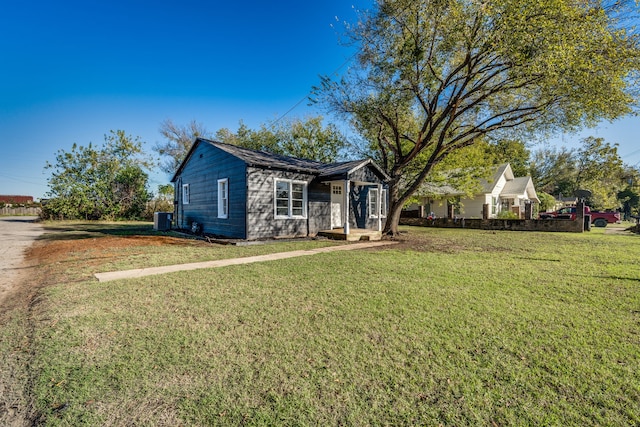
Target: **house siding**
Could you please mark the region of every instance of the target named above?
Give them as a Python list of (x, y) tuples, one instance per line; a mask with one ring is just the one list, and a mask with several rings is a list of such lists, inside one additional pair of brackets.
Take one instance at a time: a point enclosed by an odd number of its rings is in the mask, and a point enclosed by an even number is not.
[[(246, 164), (241, 160), (219, 149), (208, 144), (200, 144), (193, 152), (189, 160), (175, 181), (175, 194), (178, 202), (176, 212), (176, 223), (179, 228), (190, 228), (193, 222), (200, 224), (203, 232), (223, 237), (246, 239), (246, 223), (245, 218), (247, 194), (246, 177)], [(228, 178), (228, 219), (218, 218), (218, 180)], [(190, 199), (188, 204), (184, 204), (182, 198), (182, 184), (189, 184)]]
[(313, 175), (295, 172), (247, 167), (247, 239), (251, 240), (275, 237), (297, 237), (310, 235), (308, 223), (311, 210), (307, 202), (307, 218), (291, 218), (281, 219), (275, 217), (274, 188), (276, 179), (283, 179), (307, 182), (307, 200), (309, 202), (310, 184), (313, 179)]
[(467, 198), (462, 198), (460, 202), (461, 203), (460, 212), (460, 216), (471, 218), (482, 218), (483, 212), (483, 204), (487, 203), (486, 196), (480, 195), (473, 199)]
[[(378, 225), (378, 220), (377, 216), (372, 217), (372, 215), (376, 215), (376, 212), (369, 212), (369, 191), (373, 189), (377, 189), (377, 185), (375, 186), (370, 185), (366, 186), (360, 185), (353, 185), (351, 191), (350, 195), (349, 210), (350, 226), (363, 229), (377, 229)], [(384, 223), (387, 212), (383, 212), (383, 223)], [(388, 205), (388, 193), (387, 195), (387, 207)], [(382, 187), (386, 189), (386, 185)]]
[(308, 188), (308, 206), (309, 210), (308, 215), (309, 236), (315, 236), (319, 231), (331, 229), (331, 199), (330, 184), (313, 181)]
[(367, 201), (368, 203), (368, 188), (364, 186), (352, 185), (349, 199), (349, 220), (350, 226), (357, 228), (366, 228), (368, 220)]

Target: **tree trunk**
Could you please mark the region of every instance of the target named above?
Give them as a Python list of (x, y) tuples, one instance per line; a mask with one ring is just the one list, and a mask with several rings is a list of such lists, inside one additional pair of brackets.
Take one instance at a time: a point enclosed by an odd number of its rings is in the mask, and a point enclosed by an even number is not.
[(399, 227), (399, 222), (403, 205), (396, 200), (391, 200), (386, 222), (383, 230), (383, 234), (395, 237), (399, 234), (398, 225)]
[(400, 233), (398, 229), (401, 212), (405, 199), (400, 200), (399, 195), (399, 190), (398, 186), (399, 178), (390, 180), (389, 185), (389, 200), (390, 204), (386, 222), (383, 230), (383, 234), (392, 236), (396, 236)]

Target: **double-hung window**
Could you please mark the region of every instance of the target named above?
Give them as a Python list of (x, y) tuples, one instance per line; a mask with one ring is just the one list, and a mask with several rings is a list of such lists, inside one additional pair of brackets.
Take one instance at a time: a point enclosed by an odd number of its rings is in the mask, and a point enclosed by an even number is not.
[(276, 218), (306, 218), (307, 185), (306, 182), (276, 179), (275, 184), (275, 214)]
[(387, 207), (387, 190), (382, 188), (381, 193), (381, 197), (378, 197), (378, 188), (370, 188), (369, 191), (368, 205), (369, 209), (369, 218), (378, 218), (378, 205), (380, 202), (380, 212), (382, 218), (386, 217)]
[(226, 178), (217, 180), (218, 211), (218, 218), (224, 219), (228, 218), (229, 211), (228, 190), (228, 178)]
[(189, 184), (183, 184), (182, 187), (182, 203), (185, 204), (189, 204), (190, 202), (190, 188)]

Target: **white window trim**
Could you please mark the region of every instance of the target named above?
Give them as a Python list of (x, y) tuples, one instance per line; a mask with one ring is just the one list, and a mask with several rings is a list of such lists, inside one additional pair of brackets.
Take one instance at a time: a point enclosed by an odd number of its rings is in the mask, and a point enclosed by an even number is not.
[[(274, 215), (275, 219), (307, 219), (307, 182), (303, 181), (286, 179), (282, 179), (276, 178), (274, 181), (273, 200), (274, 208)], [(277, 196), (277, 184), (280, 182), (284, 182), (288, 184), (288, 215), (278, 215)], [(293, 215), (292, 194), (292, 184), (301, 184), (303, 187), (303, 199), (302, 208), (303, 212), (302, 215)]]
[(185, 204), (189, 204), (190, 202), (190, 185), (188, 184), (183, 184), (182, 187), (182, 203)]
[(381, 207), (381, 218), (385, 218), (387, 217), (388, 205), (388, 198), (387, 189), (382, 188), (381, 193), (381, 197), (380, 199), (382, 204)]
[[(223, 179), (218, 179), (217, 182), (218, 209), (218, 218), (223, 219), (227, 219), (229, 215), (229, 197), (228, 177)], [(221, 190), (224, 188), (224, 191)]]
[(378, 206), (372, 206), (372, 199), (371, 194), (374, 193), (376, 194), (376, 198), (378, 202), (383, 204), (380, 207), (381, 218), (386, 218), (387, 208), (387, 190), (383, 188), (381, 191), (382, 197), (377, 197), (378, 192), (378, 188), (370, 188), (369, 191), (368, 203), (369, 213), (369, 218), (378, 218)]

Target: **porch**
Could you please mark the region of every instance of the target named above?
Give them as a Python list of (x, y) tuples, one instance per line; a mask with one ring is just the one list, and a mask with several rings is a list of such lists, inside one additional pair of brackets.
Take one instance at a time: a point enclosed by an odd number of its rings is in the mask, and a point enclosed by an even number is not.
[(321, 236), (336, 240), (357, 241), (379, 241), (382, 237), (382, 232), (375, 230), (354, 228), (350, 228), (346, 234), (344, 228), (335, 228), (331, 230), (323, 230), (318, 232), (318, 236)]
[(318, 180), (322, 185), (322, 195), (321, 200), (324, 206), (328, 202), (328, 208), (318, 212), (322, 219), (316, 221), (319, 227), (314, 229), (310, 229), (310, 233), (338, 240), (355, 241), (381, 241), (383, 223), (387, 213), (387, 194), (386, 183), (390, 178), (369, 159), (365, 161), (346, 162), (332, 165), (324, 169)]

